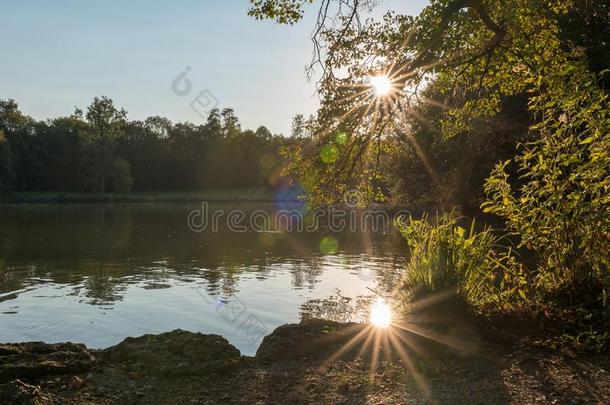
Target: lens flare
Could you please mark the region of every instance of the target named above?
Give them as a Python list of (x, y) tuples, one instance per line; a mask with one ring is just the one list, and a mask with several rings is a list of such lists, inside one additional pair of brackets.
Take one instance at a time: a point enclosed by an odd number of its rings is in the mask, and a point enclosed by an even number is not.
[(335, 238), (331, 236), (326, 236), (320, 241), (319, 246), (319, 248), (321, 253), (327, 255), (332, 255), (337, 253), (339, 249), (339, 244), (336, 238)]
[(392, 87), (392, 83), (388, 77), (384, 75), (374, 76), (369, 77), (370, 83), (374, 90), (377, 97), (381, 97), (387, 95), (391, 91)]
[(370, 312), (370, 322), (375, 326), (379, 328), (385, 328), (389, 326), (391, 322), (392, 316), (392, 312), (390, 307), (383, 298), (377, 298), (371, 307)]

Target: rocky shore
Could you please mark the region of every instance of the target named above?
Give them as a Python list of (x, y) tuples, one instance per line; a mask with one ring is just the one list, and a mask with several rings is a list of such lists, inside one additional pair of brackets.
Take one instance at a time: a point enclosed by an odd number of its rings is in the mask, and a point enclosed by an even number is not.
[(372, 330), (361, 324), (345, 324), (312, 319), (303, 323), (281, 326), (265, 338), (254, 357), (244, 356), (223, 337), (177, 330), (157, 335), (148, 335), (126, 339), (118, 345), (102, 350), (90, 350), (85, 345), (71, 343), (49, 344), (38, 342), (0, 344), (0, 404), (308, 404), (312, 403), (355, 404), (456, 403), (610, 403), (610, 362), (606, 355), (567, 355), (519, 342), (501, 340), (488, 329), (476, 338), (470, 333), (467, 340), (476, 342), (465, 350), (408, 332)]

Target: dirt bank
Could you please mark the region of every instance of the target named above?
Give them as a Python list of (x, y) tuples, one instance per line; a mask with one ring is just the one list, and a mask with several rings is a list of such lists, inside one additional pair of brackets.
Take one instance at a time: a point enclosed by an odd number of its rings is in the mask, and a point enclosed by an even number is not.
[(502, 339), (491, 330), (471, 327), (467, 334), (449, 334), (425, 339), (416, 333), (393, 330), (378, 332), (363, 325), (313, 320), (294, 325), (284, 325), (265, 338), (255, 357), (241, 356), (238, 350), (222, 337), (178, 330), (161, 334), (129, 338), (116, 346), (100, 351), (89, 350), (83, 345), (68, 343), (59, 344), (25, 343), (0, 345), (0, 404), (307, 404), (314, 403), (351, 404), (448, 403), (610, 403), (610, 362), (606, 355), (567, 355), (510, 339)]

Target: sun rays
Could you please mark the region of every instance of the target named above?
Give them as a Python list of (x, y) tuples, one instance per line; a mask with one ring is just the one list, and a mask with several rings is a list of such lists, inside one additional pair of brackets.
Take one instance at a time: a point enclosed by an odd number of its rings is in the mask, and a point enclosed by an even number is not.
[(373, 325), (378, 328), (386, 328), (390, 325), (392, 318), (392, 312), (390, 306), (381, 298), (377, 298), (371, 307), (370, 314), (370, 320)]
[[(356, 158), (363, 166), (367, 153), (374, 153), (378, 156), (381, 150), (388, 150), (383, 145), (388, 139), (393, 144), (413, 150), (436, 187), (441, 185), (437, 169), (412, 132), (412, 126), (421, 123), (428, 125), (420, 113), (424, 105), (442, 105), (421, 95), (427, 86), (426, 75), (419, 70), (411, 72), (392, 64), (381, 69), (372, 68), (368, 70), (364, 67), (356, 70), (355, 76), (336, 78), (328, 84), (330, 97), (325, 100), (323, 109), (328, 109), (329, 114), (334, 115), (332, 123), (326, 123), (320, 133), (320, 139), (331, 137), (338, 131), (351, 131), (353, 142), (346, 147), (346, 151), (356, 154)], [(378, 157), (371, 165), (375, 177), (378, 166)]]
[[(448, 332), (438, 332), (450, 326), (460, 326), (461, 320), (451, 317), (438, 317), (439, 307), (451, 306), (450, 293), (439, 293), (416, 302), (405, 310), (401, 310), (402, 316), (392, 314), (393, 309), (386, 300), (379, 298), (371, 303), (368, 321), (363, 324), (354, 324), (343, 331), (345, 342), (328, 357), (324, 364), (326, 366), (334, 362), (353, 356), (366, 359), (371, 376), (383, 376), (383, 367), (389, 363), (402, 364), (408, 375), (424, 396), (431, 399), (431, 390), (424, 374), (421, 370), (422, 361), (431, 360), (435, 354), (445, 352), (438, 347), (444, 347), (464, 353), (475, 353), (477, 348), (469, 338), (460, 337)], [(449, 324), (442, 324), (448, 320)]]
[(371, 86), (374, 90), (376, 97), (382, 97), (388, 95), (392, 91), (393, 87), (392, 83), (388, 77), (384, 75), (373, 76), (369, 77), (369, 81)]

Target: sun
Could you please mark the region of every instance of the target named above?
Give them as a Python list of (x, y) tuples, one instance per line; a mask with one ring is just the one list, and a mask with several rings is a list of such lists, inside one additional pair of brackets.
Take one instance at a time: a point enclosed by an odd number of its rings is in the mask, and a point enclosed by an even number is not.
[(377, 76), (370, 76), (369, 79), (370, 84), (374, 90), (377, 97), (381, 97), (387, 95), (392, 89), (392, 83), (388, 77), (384, 75)]
[(391, 322), (392, 316), (392, 312), (390, 306), (381, 298), (377, 298), (371, 307), (370, 312), (370, 320), (372, 324), (378, 328), (385, 328), (389, 326)]

